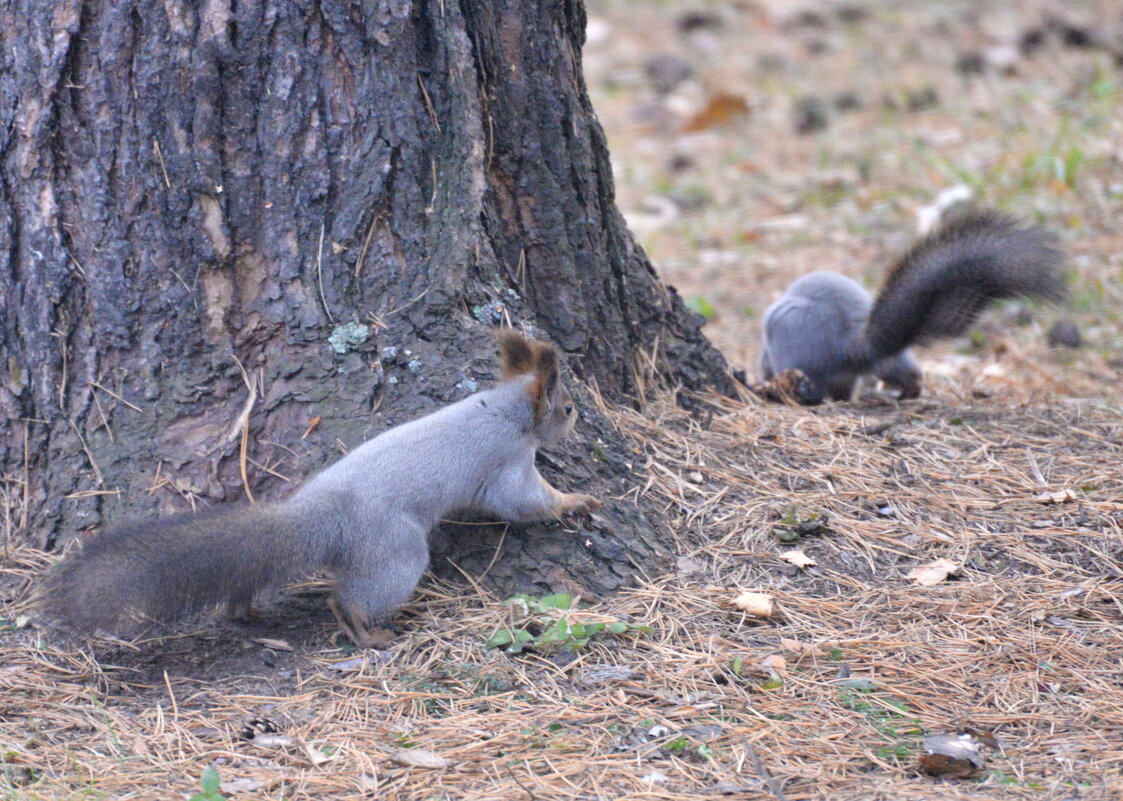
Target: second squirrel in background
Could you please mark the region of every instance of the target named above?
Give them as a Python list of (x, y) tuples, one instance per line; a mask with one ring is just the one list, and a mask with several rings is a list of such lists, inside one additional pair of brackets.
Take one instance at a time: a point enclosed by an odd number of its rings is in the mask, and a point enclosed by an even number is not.
[(276, 503), (222, 508), (209, 512), (145, 521), (107, 531), (61, 562), (39, 590), (39, 605), (49, 620), (78, 633), (127, 628), (135, 620), (168, 620), (211, 604), (226, 603), (232, 615), (244, 617), (256, 592), (324, 569), (333, 574), (337, 585), (328, 603), (341, 628), (358, 647), (386, 647), (394, 633), (377, 625), (408, 600), (429, 562), (428, 533), (443, 518), (458, 511), (477, 510), (517, 523), (542, 520), (599, 509), (601, 502), (590, 495), (562, 493), (545, 481), (535, 466), (536, 449), (553, 445), (572, 430), (577, 413), (561, 381), (555, 348), (508, 330), (499, 335), (504, 377), (500, 383), (431, 414), (380, 433), (310, 479), (288, 499)]
[(848, 400), (862, 376), (874, 375), (908, 399), (920, 395), (921, 371), (908, 348), (913, 345), (963, 334), (986, 306), (999, 299), (1019, 297), (1059, 300), (1065, 291), (1062, 276), (1063, 255), (1043, 229), (1021, 225), (1008, 216), (990, 211), (973, 211), (951, 221), (915, 244), (893, 267), (875, 301), (856, 281), (835, 272), (817, 271), (795, 281), (764, 313), (761, 373), (766, 382), (796, 375), (798, 379), (786, 382), (799, 402), (812, 405), (828, 398)]

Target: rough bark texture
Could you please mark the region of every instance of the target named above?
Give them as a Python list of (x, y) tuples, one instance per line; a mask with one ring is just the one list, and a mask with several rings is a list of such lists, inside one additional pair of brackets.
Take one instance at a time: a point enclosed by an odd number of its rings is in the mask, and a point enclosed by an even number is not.
[[(296, 482), (383, 428), (469, 393), (494, 376), (491, 327), (507, 319), (559, 344), (571, 369), (617, 401), (636, 391), (633, 355), (656, 348), (664, 376), (687, 387), (728, 386), (723, 361), (698, 332), (698, 320), (657, 279), (617, 213), (604, 137), (589, 105), (581, 73), (584, 8), (575, 0), (533, 3), (516, 0), (325, 0), (316, 4), (285, 0), (58, 0), (0, 0), (0, 341), (0, 464), (4, 537), (48, 548), (128, 516), (286, 493)], [(487, 577), (500, 592), (536, 584), (609, 590), (656, 557), (662, 532), (657, 514), (630, 500), (610, 502), (604, 520), (576, 538), (542, 526), (512, 533)], [(630, 451), (592, 412), (576, 438), (544, 463), (560, 487), (621, 496), (637, 483)], [(435, 570), (452, 561), (478, 576), (491, 560), (500, 535), (458, 528), (435, 537)]]

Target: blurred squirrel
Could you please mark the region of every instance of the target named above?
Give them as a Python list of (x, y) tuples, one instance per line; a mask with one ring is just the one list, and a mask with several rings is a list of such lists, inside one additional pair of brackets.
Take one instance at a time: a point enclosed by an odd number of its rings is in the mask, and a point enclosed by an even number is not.
[(817, 271), (795, 281), (765, 312), (761, 368), (764, 383), (752, 388), (767, 399), (785, 395), (805, 404), (819, 403), (826, 397), (836, 400), (850, 400), (859, 378), (873, 374), (905, 399), (919, 396), (922, 374), (909, 346), (962, 334), (986, 306), (996, 300), (1021, 296), (1058, 301), (1063, 295), (1063, 255), (1044, 230), (1021, 225), (1008, 216), (991, 211), (970, 211), (947, 223), (916, 243), (894, 266), (875, 300), (854, 280), (835, 272)]
[(136, 618), (168, 620), (209, 605), (226, 602), (232, 616), (246, 616), (256, 592), (325, 568), (335, 576), (336, 587), (328, 602), (341, 628), (357, 647), (386, 647), (394, 632), (375, 626), (407, 602), (428, 564), (428, 532), (443, 518), (456, 511), (479, 510), (519, 523), (590, 512), (602, 504), (591, 495), (562, 493), (547, 483), (534, 464), (537, 449), (555, 444), (572, 430), (577, 412), (561, 381), (555, 348), (507, 329), (499, 334), (503, 379), (498, 385), (416, 420), (385, 431), (313, 477), (286, 501), (139, 522), (103, 533), (57, 565), (40, 590), (38, 602), (48, 619), (79, 633), (118, 629)]

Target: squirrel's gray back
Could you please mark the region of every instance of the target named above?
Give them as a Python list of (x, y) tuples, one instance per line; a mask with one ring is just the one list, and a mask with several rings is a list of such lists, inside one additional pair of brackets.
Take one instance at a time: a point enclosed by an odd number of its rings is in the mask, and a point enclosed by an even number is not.
[(842, 361), (843, 345), (865, 325), (872, 303), (871, 296), (857, 282), (839, 273), (817, 271), (802, 277), (789, 286), (782, 297), (769, 306), (764, 316), (764, 345), (762, 353), (762, 367), (766, 378), (789, 368), (798, 367), (810, 374), (828, 370)]
[[(409, 515), (428, 528), (445, 515), (474, 507), (499, 467), (525, 454), (533, 455), (532, 409), (527, 391), (532, 379), (528, 376), (507, 381), (415, 420), (390, 429), (369, 440), (332, 465), (308, 480), (286, 504), (298, 507), (332, 498), (347, 499), (360, 520), (389, 512)], [(356, 531), (356, 536), (367, 536), (366, 532)]]

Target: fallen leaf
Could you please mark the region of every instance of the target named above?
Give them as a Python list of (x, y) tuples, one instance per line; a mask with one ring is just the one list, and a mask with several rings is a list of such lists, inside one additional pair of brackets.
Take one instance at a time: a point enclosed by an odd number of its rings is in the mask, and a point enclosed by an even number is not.
[(764, 658), (759, 665), (774, 678), (779, 678), (787, 675), (786, 660), (781, 654), (773, 654)]
[(305, 740), (298, 740), (297, 744), (306, 757), (313, 766), (317, 766), (326, 762), (331, 759), (331, 755), (324, 753), (322, 749), (312, 747)]
[(810, 650), (812, 646), (797, 640), (785, 638), (780, 638), (779, 642), (783, 649), (797, 653), (801, 653)]
[(979, 753), (979, 745), (970, 734), (933, 734), (924, 736), (924, 746), (927, 754), (919, 759), (921, 770), (929, 775), (936, 776), (947, 776), (953, 778), (966, 778), (976, 770), (984, 767), (985, 762)]
[(766, 594), (747, 591), (737, 596), (732, 602), (734, 606), (751, 616), (759, 618), (765, 618), (771, 616), (773, 612), (773, 597)]
[(250, 740), (252, 744), (262, 748), (288, 747), (293, 745), (294, 741), (292, 737), (281, 734), (258, 734)]
[(448, 760), (432, 752), (421, 749), (403, 749), (393, 752), (390, 756), (391, 760), (405, 766), (432, 769), (439, 769), (447, 767), (451, 764)]
[(260, 788), (258, 781), (245, 777), (235, 779), (221, 782), (219, 788), (224, 794), (235, 794), (241, 792), (252, 792)]
[(951, 560), (942, 558), (915, 568), (909, 572), (908, 577), (921, 586), (933, 586), (945, 580), (948, 576), (959, 570), (959, 565)]
[(748, 115), (749, 107), (744, 97), (739, 95), (721, 93), (710, 98), (706, 106), (687, 123), (683, 130), (688, 133), (704, 130), (729, 123), (737, 118)]
[(792, 549), (779, 554), (780, 558), (798, 567), (802, 568), (816, 565), (815, 560), (809, 557), (800, 549)]
[(1034, 500), (1040, 503), (1047, 504), (1060, 504), (1077, 499), (1075, 493), (1070, 489), (1064, 489), (1059, 491), (1051, 492), (1046, 491), (1034, 496)]
[(921, 771), (927, 775), (952, 778), (966, 778), (974, 772), (975, 768), (969, 761), (940, 754), (926, 754), (919, 758), (919, 766)]

